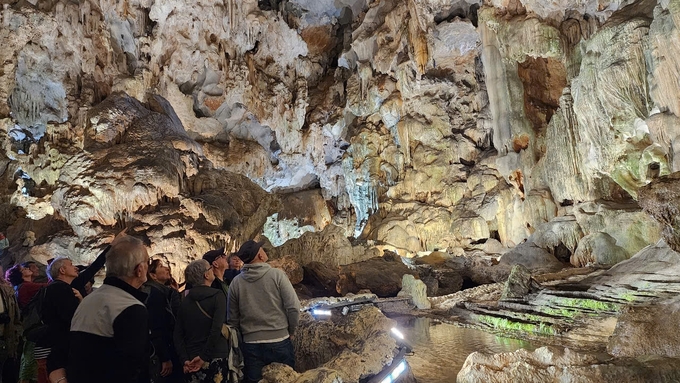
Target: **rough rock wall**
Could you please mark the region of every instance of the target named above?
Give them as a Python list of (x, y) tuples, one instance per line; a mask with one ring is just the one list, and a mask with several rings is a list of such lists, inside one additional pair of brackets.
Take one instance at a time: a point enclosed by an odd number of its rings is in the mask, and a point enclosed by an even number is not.
[[(637, 189), (657, 177), (677, 170), (680, 61), (678, 51), (680, 4), (677, 0), (550, 2), (522, 0), (474, 1), (408, 0), (274, 1), (265, 6), (254, 1), (97, 0), (80, 4), (64, 1), (19, 2), (4, 0), (1, 12), (0, 124), (2, 188), (0, 230), (7, 230), (15, 244), (26, 230), (37, 229), (40, 243), (54, 243), (48, 223), (55, 220), (71, 230), (80, 246), (124, 223), (129, 215), (159, 223), (169, 215), (154, 196), (173, 198), (191, 189), (183, 177), (201, 179), (200, 163), (245, 176), (271, 194), (319, 189), (327, 204), (320, 204), (314, 193), (300, 194), (316, 208), (299, 210), (299, 222), (309, 222), (317, 232), (331, 223), (345, 232), (406, 253), (467, 246), (494, 237), (506, 246), (516, 246), (555, 216), (572, 214), (570, 204), (602, 199), (627, 201), (637, 198)], [(117, 110), (103, 100), (117, 92), (124, 92), (153, 110), (158, 95), (168, 102), (162, 121)], [(216, 201), (203, 201), (205, 223), (228, 221), (231, 210)], [(138, 168), (110, 161), (112, 148), (102, 151), (105, 143), (125, 144)], [(247, 207), (243, 208), (258, 217), (221, 239), (257, 235), (265, 220)], [(218, 193), (230, 183), (209, 175), (204, 181)], [(145, 133), (133, 134), (132, 118), (148, 118)], [(153, 243), (176, 236), (159, 228)], [(163, 253), (183, 244), (178, 240), (162, 243)], [(111, 185), (125, 185), (126, 194), (111, 195)], [(97, 113), (111, 116), (106, 126), (92, 119)], [(269, 232), (289, 230), (270, 220)], [(151, 177), (151, 189), (138, 179)], [(194, 237), (213, 232), (202, 227)], [(93, 196), (79, 198), (84, 189)], [(572, 238), (555, 239), (566, 245)]]

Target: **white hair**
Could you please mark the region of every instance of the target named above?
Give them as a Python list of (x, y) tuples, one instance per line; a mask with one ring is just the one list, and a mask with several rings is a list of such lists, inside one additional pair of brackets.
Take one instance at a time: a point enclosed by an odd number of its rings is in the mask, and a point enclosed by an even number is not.
[(54, 281), (55, 279), (56, 281), (59, 276), (59, 269), (64, 266), (65, 261), (69, 261), (70, 260), (66, 257), (56, 257), (47, 267), (47, 274), (50, 280)]
[(129, 236), (125, 236), (110, 249), (106, 256), (106, 275), (120, 278), (131, 277), (135, 276), (135, 268), (140, 264), (147, 262), (147, 253), (143, 242), (137, 238)]

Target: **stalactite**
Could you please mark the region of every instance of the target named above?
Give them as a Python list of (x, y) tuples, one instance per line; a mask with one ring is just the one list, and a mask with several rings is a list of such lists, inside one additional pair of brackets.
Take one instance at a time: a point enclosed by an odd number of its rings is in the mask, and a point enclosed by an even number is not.
[(227, 26), (223, 25), (224, 30), (227, 34), (227, 36), (231, 38), (232, 32), (238, 29), (238, 22), (239, 18), (238, 11), (239, 11), (236, 0), (226, 0), (225, 3), (227, 15)]
[(366, 101), (368, 98), (368, 94), (370, 83), (372, 79), (373, 74), (373, 70), (370, 63), (364, 64), (359, 62), (359, 76), (361, 80), (360, 83), (360, 94), (361, 100)]
[(424, 74), (429, 57), (426, 33), (422, 26), (420, 25), (416, 6), (412, 0), (409, 0), (409, 8), (410, 18), (408, 25), (409, 34), (408, 35), (409, 41), (413, 50), (414, 58), (416, 65), (416, 69), (419, 75)]

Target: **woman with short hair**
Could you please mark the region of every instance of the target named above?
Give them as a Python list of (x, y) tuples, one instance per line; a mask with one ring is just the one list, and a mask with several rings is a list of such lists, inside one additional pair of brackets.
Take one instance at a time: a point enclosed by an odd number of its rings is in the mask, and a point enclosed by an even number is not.
[(226, 315), (226, 298), (221, 291), (210, 287), (215, 278), (211, 266), (207, 261), (200, 259), (190, 263), (185, 270), (185, 276), (187, 283), (193, 286), (186, 297), (182, 302), (178, 313), (174, 336), (175, 345), (188, 383), (210, 382), (218, 383), (227, 382), (228, 374), (228, 359), (230, 347), (227, 339), (223, 337), (221, 331)]

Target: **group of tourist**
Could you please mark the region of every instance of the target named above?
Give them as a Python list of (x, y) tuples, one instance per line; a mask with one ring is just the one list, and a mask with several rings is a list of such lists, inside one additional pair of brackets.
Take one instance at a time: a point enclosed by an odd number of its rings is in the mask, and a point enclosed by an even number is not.
[[(0, 363), (5, 382), (71, 383), (114, 382), (144, 383), (207, 382), (215, 383), (256, 382), (260, 380), (263, 366), (273, 362), (284, 363), (294, 367), (295, 355), (291, 339), (298, 323), (300, 306), (297, 296), (285, 273), (267, 265), (268, 256), (260, 243), (251, 240), (244, 243), (237, 253), (228, 255), (223, 248), (210, 251), (186, 266), (184, 291), (173, 281), (170, 268), (157, 259), (151, 261), (143, 241), (122, 232), (88, 267), (78, 267), (65, 257), (56, 257), (47, 266), (48, 281), (40, 281), (40, 271), (35, 263), (18, 264), (7, 270), (6, 280), (0, 277)], [(93, 290), (94, 276), (105, 265), (107, 273), (102, 285)]]

